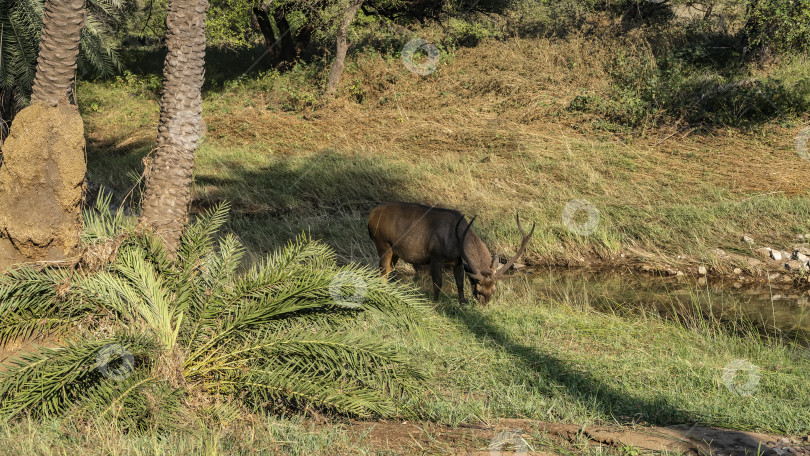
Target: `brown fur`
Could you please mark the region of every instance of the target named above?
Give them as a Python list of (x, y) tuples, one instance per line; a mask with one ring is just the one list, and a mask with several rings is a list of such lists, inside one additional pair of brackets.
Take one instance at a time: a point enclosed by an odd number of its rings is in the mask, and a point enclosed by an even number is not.
[(442, 284), (442, 270), (444, 266), (452, 266), (460, 303), (464, 300), (463, 283), (465, 271), (471, 283), (474, 296), (484, 305), (490, 300), (496, 289), (495, 283), (501, 273), (507, 269), (522, 252), (528, 237), (524, 237), (524, 243), (518, 254), (505, 268), (498, 269), (499, 259), (491, 254), (484, 242), (470, 229), (472, 222), (468, 222), (460, 212), (454, 210), (434, 207), (413, 203), (389, 203), (377, 207), (370, 213), (368, 226), (369, 234), (376, 246), (380, 259), (380, 272), (386, 279), (400, 258), (415, 266), (429, 265), (434, 288), (434, 300), (437, 300)]

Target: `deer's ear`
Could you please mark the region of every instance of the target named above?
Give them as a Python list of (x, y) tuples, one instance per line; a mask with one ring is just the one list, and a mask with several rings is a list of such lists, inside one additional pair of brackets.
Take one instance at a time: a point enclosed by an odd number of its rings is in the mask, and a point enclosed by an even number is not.
[(494, 255), (493, 259), (492, 260), (491, 268), (493, 271), (497, 269), (497, 268), (500, 264), (500, 260), (498, 255)]

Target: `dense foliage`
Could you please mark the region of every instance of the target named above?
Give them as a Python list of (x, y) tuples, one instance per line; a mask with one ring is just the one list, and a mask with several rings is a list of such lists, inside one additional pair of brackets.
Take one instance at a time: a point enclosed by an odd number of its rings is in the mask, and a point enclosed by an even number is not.
[[(0, 94), (6, 94), (1, 99), (4, 103), (12, 102), (18, 109), (27, 103), (34, 77), (44, 11), (44, 0), (0, 0)], [(116, 45), (108, 28), (116, 23), (124, 0), (89, 0), (88, 5), (89, 13), (81, 36), (78, 74), (88, 74), (108, 75), (119, 69), (119, 63), (116, 52)]]
[[(417, 324), (424, 304), (414, 291), (384, 283), (375, 271), (350, 265), (337, 267), (333, 252), (325, 245), (302, 236), (246, 270), (242, 266), (243, 247), (230, 233), (215, 243), (211, 235), (226, 221), (227, 208), (220, 205), (187, 229), (176, 259), (171, 261), (161, 242), (148, 235), (131, 236), (120, 217), (105, 211), (89, 217), (86, 241), (102, 246), (116, 245), (115, 261), (96, 273), (74, 274), (68, 271), (20, 269), (0, 277), (0, 343), (26, 336), (61, 333), (60, 343), (28, 351), (10, 362), (0, 377), (0, 417), (30, 415), (43, 417), (85, 413), (117, 419), (130, 428), (171, 426), (183, 414), (220, 407), (272, 410), (311, 407), (356, 415), (382, 415), (407, 414), (403, 400), (418, 393), (423, 374), (394, 348), (354, 331), (356, 318), (365, 311), (379, 314), (386, 320), (406, 325)], [(364, 299), (344, 299), (358, 294), (360, 286)], [(118, 246), (123, 232), (130, 235)]]
[(749, 8), (749, 19), (748, 30), (754, 45), (769, 46), (780, 52), (796, 51), (807, 51), (810, 47), (810, 0), (753, 0)]

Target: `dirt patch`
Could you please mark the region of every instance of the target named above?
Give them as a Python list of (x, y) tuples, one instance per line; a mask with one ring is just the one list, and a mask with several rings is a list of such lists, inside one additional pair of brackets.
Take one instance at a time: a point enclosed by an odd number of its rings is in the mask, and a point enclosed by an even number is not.
[(366, 422), (351, 422), (350, 429), (361, 440), (371, 443), (373, 447), (408, 454), (509, 455), (543, 455), (567, 453), (571, 451), (581, 452), (583, 444), (613, 448), (634, 448), (644, 451), (699, 455), (730, 455), (783, 454), (810, 455), (810, 442), (805, 438), (798, 439), (759, 433), (693, 426), (619, 428), (606, 426), (582, 427), (574, 425), (519, 419), (500, 419), (488, 426), (463, 426), (453, 427), (430, 423), (394, 422), (388, 421)]

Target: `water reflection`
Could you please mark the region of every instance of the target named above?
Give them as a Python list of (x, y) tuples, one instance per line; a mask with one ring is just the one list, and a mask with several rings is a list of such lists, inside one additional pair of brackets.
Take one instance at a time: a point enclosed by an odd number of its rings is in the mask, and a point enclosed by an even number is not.
[(676, 318), (686, 321), (694, 321), (696, 316), (711, 316), (727, 325), (737, 327), (748, 323), (760, 332), (810, 344), (810, 296), (807, 291), (784, 286), (763, 286), (734, 288), (731, 284), (698, 282), (684, 279), (657, 278), (628, 271), (599, 272), (551, 269), (531, 271), (533, 287), (540, 297), (550, 300), (585, 305), (607, 312), (639, 315), (644, 312), (654, 312), (669, 318)]

